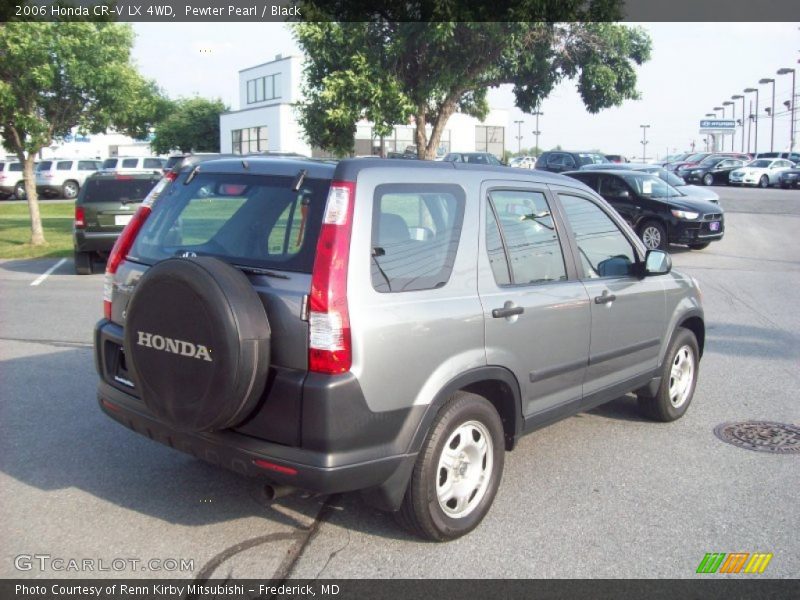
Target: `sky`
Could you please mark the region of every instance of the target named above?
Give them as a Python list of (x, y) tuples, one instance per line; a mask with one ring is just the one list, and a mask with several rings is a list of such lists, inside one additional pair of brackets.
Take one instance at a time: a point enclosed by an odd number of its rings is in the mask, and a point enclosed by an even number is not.
[[(758, 85), (761, 78), (775, 78), (774, 150), (788, 149), (790, 118), (782, 104), (791, 97), (792, 75), (775, 75), (780, 67), (800, 68), (800, 23), (654, 23), (637, 25), (648, 31), (653, 41), (652, 59), (637, 69), (640, 99), (592, 115), (586, 111), (572, 81), (561, 83), (541, 105), (539, 145), (545, 150), (557, 145), (574, 150), (596, 149), (633, 158), (642, 156), (642, 125), (647, 123), (647, 159), (691, 149), (692, 140), (702, 152), (704, 135), (698, 132), (700, 119), (749, 86), (760, 89), (758, 151), (769, 151), (771, 122), (763, 109), (771, 102), (772, 84)], [(238, 70), (274, 59), (276, 55), (302, 54), (288, 29), (282, 23), (140, 23), (133, 25), (137, 36), (132, 56), (143, 74), (155, 80), (170, 97), (197, 95), (221, 99), (233, 109), (238, 109)], [(489, 90), (490, 107), (508, 110), (506, 149), (517, 151), (518, 126), (513, 122), (521, 119), (522, 148), (534, 146), (535, 118), (516, 109), (510, 85)], [(755, 129), (750, 132), (750, 150), (755, 151)], [(737, 132), (734, 149), (741, 151), (741, 134)], [(736, 100), (736, 116), (741, 118), (741, 100)], [(749, 99), (755, 101), (755, 94), (749, 93), (745, 105), (749, 112)], [(731, 140), (727, 138), (724, 149), (730, 151)], [(800, 110), (796, 111), (796, 122), (800, 125)], [(730, 105), (724, 115), (731, 117)], [(795, 92), (800, 95), (800, 81)]]

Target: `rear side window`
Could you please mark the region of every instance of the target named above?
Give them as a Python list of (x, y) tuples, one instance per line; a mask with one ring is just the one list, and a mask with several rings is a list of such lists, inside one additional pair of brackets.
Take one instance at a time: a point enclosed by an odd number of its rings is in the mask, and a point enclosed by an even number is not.
[(439, 288), (447, 284), (451, 274), (461, 233), (465, 203), (464, 189), (456, 185), (444, 184), (386, 184), (376, 187), (373, 208), (371, 256), (371, 278), (374, 289), (380, 292), (404, 292)]
[(102, 169), (112, 169), (116, 167), (118, 162), (118, 159), (114, 158), (110, 158), (103, 161)]
[(19, 172), (23, 171), (22, 164), (23, 163), (11, 163), (8, 167), (8, 171)]
[(36, 169), (38, 172), (42, 172), (50, 170), (53, 164), (52, 161), (43, 161), (38, 164), (38, 165)]
[(156, 178), (115, 178), (89, 179), (82, 187), (81, 203), (114, 202), (125, 203), (142, 201), (160, 179)]
[(93, 171), (97, 170), (97, 163), (94, 161), (78, 161), (78, 170), (88, 170)]
[(165, 189), (154, 204), (153, 213), (145, 223), (131, 251), (131, 259), (150, 264), (170, 257), (188, 254), (215, 256), (234, 264), (277, 270), (311, 273), (330, 180), (306, 178), (298, 191), (292, 190), (296, 177), (231, 174), (200, 173), (185, 185), (186, 175)]
[(153, 168), (154, 169), (161, 169), (165, 163), (162, 159), (152, 158), (145, 158), (143, 162), (143, 167), (147, 169)]
[(134, 158), (130, 158), (132, 159), (123, 159), (122, 164), (122, 168), (136, 168), (138, 164), (138, 159)]

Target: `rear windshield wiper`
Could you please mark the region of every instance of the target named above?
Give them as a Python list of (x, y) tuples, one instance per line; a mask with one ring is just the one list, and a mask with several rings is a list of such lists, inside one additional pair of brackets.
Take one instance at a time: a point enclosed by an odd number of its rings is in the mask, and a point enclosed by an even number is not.
[(285, 279), (290, 279), (290, 277), (286, 275), (265, 269), (244, 265), (234, 264), (234, 266), (244, 272), (249, 274), (260, 275), (274, 278)]

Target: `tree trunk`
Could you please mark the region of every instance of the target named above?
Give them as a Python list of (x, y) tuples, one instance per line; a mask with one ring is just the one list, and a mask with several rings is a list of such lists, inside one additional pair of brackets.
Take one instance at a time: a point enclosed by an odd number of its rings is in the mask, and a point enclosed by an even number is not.
[(428, 142), (425, 155), (426, 159), (430, 160), (434, 159), (446, 124), (456, 107), (455, 101), (446, 101), (441, 107), (439, 112), (434, 121), (431, 136)]
[(35, 181), (34, 170), (35, 153), (30, 153), (26, 159), (22, 154), (23, 162), (23, 173), (31, 223), (31, 245), (36, 246), (43, 246), (47, 244), (44, 236)]
[(416, 121), (415, 138), (417, 157), (422, 160), (427, 159), (427, 138), (425, 128), (426, 123), (425, 114), (425, 107), (422, 106), (417, 108), (417, 113), (415, 116)]

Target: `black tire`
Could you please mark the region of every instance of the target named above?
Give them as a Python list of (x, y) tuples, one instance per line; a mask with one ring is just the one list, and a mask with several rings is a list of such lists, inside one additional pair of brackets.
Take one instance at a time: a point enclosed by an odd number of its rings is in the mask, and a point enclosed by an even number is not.
[(705, 242), (703, 243), (689, 244), (689, 248), (693, 250), (702, 250), (706, 248), (710, 245), (710, 242)]
[(241, 271), (222, 261), (211, 257), (166, 259), (151, 267), (139, 280), (127, 308), (124, 344), (126, 358), (140, 396), (149, 409), (163, 422), (178, 430), (196, 432), (213, 431), (233, 427), (246, 419), (257, 405), (266, 384), (270, 361), (270, 329), (264, 305), (248, 279)]
[[(645, 388), (637, 392), (639, 409), (642, 414), (651, 419), (664, 422), (671, 422), (683, 416), (691, 403), (695, 389), (699, 370), (699, 348), (694, 332), (684, 328), (678, 328), (675, 334), (667, 352), (662, 368), (660, 385), (655, 396), (651, 396)], [(685, 372), (682, 361), (686, 360), (690, 355), (691, 365), (691, 375), (686, 383), (687, 387), (680, 385), (680, 379), (674, 376), (673, 368)], [(672, 400), (670, 388), (676, 397)]]
[(764, 188), (768, 188), (769, 186), (769, 180), (768, 176), (764, 175), (762, 175), (762, 176), (759, 180), (759, 187)]
[(64, 182), (62, 189), (62, 197), (66, 199), (74, 199), (77, 197), (80, 188), (78, 182), (71, 180)]
[(27, 197), (24, 184), (23, 182), (18, 182), (14, 188), (14, 195), (16, 199), (21, 200), (25, 200)]
[[(504, 463), (504, 436), (502, 423), (493, 405), (484, 398), (470, 393), (458, 392), (440, 409), (417, 458), (402, 505), (395, 516), (402, 527), (422, 538), (437, 541), (447, 541), (463, 536), (479, 525), (491, 506), (502, 478)], [(451, 516), (443, 509), (437, 492), (453, 476), (458, 485), (464, 477), (461, 489), (467, 498), (463, 516)], [(447, 444), (455, 451), (464, 444), (457, 461), (459, 465), (450, 471), (439, 463)], [(487, 448), (484, 458), (479, 460), (480, 452), (470, 446), (468, 437), (461, 438), (467, 431), (471, 432), (473, 445), (479, 444), (482, 437)], [(454, 497), (444, 501), (449, 510), (456, 511), (458, 503)], [(452, 499), (456, 506), (449, 506)], [(488, 480), (485, 473), (489, 468)], [(473, 461), (467, 460), (472, 455)]]
[(666, 250), (668, 245), (667, 232), (663, 224), (658, 221), (652, 220), (644, 223), (640, 228), (640, 237), (647, 248), (651, 249)]
[(707, 173), (703, 176), (702, 180), (704, 184), (704, 185), (708, 186), (713, 185), (714, 181), (714, 177), (712, 173)]
[(92, 253), (75, 251), (74, 254), (74, 265), (76, 274), (81, 275), (90, 275), (94, 273), (93, 268)]

